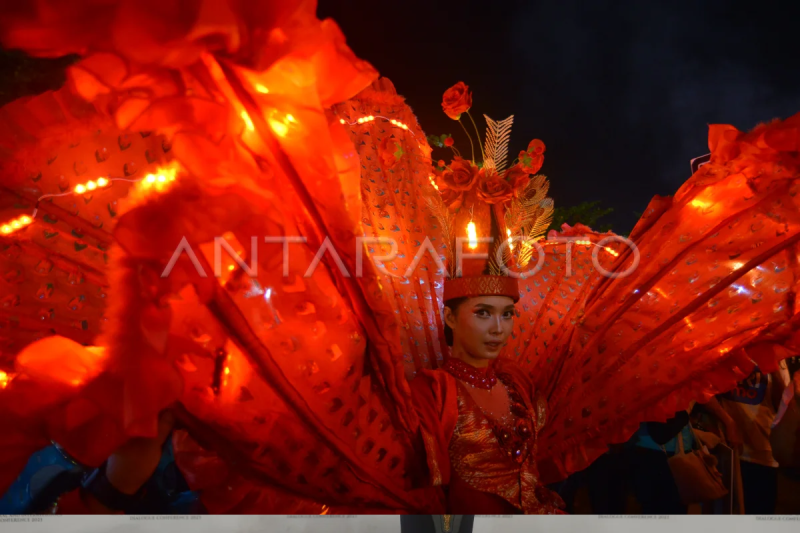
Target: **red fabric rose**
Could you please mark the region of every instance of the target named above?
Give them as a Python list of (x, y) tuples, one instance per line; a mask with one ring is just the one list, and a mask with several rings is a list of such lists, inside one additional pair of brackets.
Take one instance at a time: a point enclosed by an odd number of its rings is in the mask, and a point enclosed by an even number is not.
[(542, 140), (537, 139), (533, 139), (529, 144), (527, 150), (530, 153), (539, 155), (544, 153), (546, 149), (545, 145)]
[(454, 141), (452, 137), (446, 137), (444, 141), (444, 145), (448, 147), (452, 147), (454, 145)]
[(442, 106), (445, 113), (453, 120), (459, 120), (461, 114), (469, 110), (472, 104), (472, 95), (467, 85), (462, 82), (459, 82), (444, 92)]
[(446, 189), (441, 191), (440, 192), (442, 200), (450, 211), (454, 211), (460, 207), (463, 202), (464, 192), (450, 189)]
[(388, 169), (394, 167), (400, 159), (404, 153), (401, 145), (398, 139), (391, 137), (385, 137), (379, 146), (378, 151), (382, 167)]
[(478, 178), (479, 169), (470, 162), (457, 156), (452, 162), (448, 170), (443, 173), (442, 178), (448, 189), (459, 191), (465, 191), (471, 189), (475, 184)]
[(440, 169), (436, 167), (432, 167), (433, 182), (439, 191), (443, 191), (449, 189), (448, 185), (444, 182), (444, 175), (447, 171), (447, 169)]
[(530, 174), (534, 174), (540, 170), (543, 164), (544, 159), (545, 145), (540, 139), (535, 139), (530, 142), (526, 151), (521, 151), (519, 154), (519, 162), (521, 167)]
[(504, 179), (509, 182), (514, 193), (518, 195), (527, 187), (530, 182), (530, 174), (520, 165), (515, 165), (504, 172)]
[(498, 204), (503, 203), (511, 199), (514, 193), (510, 183), (505, 179), (493, 171), (488, 176), (484, 169), (480, 169), (480, 177), (477, 189), (478, 196), (487, 203), (492, 204)]
[(536, 155), (522, 150), (519, 154), (519, 164), (522, 169), (529, 174), (534, 174), (540, 170), (543, 164), (544, 159), (544, 155)]
[(443, 168), (446, 167), (446, 162), (443, 160), (439, 160), (438, 162), (438, 166)]

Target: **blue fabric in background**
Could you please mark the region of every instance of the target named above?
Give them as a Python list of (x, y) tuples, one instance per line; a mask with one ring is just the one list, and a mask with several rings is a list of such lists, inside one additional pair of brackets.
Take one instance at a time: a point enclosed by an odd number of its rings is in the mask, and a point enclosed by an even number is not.
[(0, 501), (0, 515), (24, 514), (31, 501), (30, 485), (36, 475), (44, 476), (52, 472), (74, 469), (77, 465), (66, 458), (56, 447), (51, 445), (39, 451), (32, 455), (25, 468)]
[[(664, 451), (671, 455), (675, 453), (677, 448), (677, 436), (666, 443), (663, 447), (656, 443), (650, 436), (647, 430), (647, 423), (642, 423), (635, 437), (636, 439), (636, 446), (649, 449)], [(687, 452), (692, 450), (694, 443), (694, 438), (688, 424), (680, 431), (683, 437), (684, 449)]]
[[(0, 500), (0, 515), (24, 514), (28, 512), (34, 495), (40, 487), (60, 472), (81, 467), (69, 459), (55, 446), (51, 445), (33, 454), (21, 474)], [(204, 514), (205, 512), (199, 500), (199, 494), (190, 491), (175, 465), (170, 439), (168, 439), (163, 451), (160, 463), (153, 477), (149, 483), (153, 483), (163, 497), (155, 506), (143, 512), (150, 514)]]

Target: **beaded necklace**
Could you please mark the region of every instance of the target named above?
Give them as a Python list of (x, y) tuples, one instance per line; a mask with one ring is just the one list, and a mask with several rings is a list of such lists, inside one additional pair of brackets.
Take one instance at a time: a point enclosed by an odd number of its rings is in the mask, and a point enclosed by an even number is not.
[(487, 390), (491, 390), (497, 382), (497, 377), (491, 366), (484, 369), (480, 369), (472, 366), (458, 359), (448, 357), (444, 364), (443, 369), (458, 379), (471, 386)]

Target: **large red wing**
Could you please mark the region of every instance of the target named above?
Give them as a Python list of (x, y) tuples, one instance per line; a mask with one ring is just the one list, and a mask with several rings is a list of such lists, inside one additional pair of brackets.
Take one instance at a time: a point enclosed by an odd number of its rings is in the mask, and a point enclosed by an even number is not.
[[(137, 180), (167, 161), (169, 146), (163, 137), (148, 132), (131, 134), (120, 131), (111, 120), (68, 90), (61, 90), (14, 102), (0, 109), (0, 140), (3, 174), (0, 184), (0, 227), (26, 216), (32, 217), (32, 223), (18, 230), (0, 234), (0, 283), (3, 287), (0, 308), (0, 365), (8, 366), (14, 354), (29, 343), (48, 335), (57, 334), (87, 344), (92, 344), (102, 328), (109, 288), (106, 273), (113, 231), (120, 211), (120, 200), (126, 196), (133, 180)], [(74, 188), (100, 179), (110, 180), (111, 185), (73, 195)]]
[(775, 351), (759, 347), (740, 349), (758, 342), (784, 343), (791, 339), (798, 277), (797, 242), (800, 238), (798, 206), (797, 116), (782, 123), (775, 123), (745, 135), (735, 131), (729, 143), (715, 143), (715, 126), (710, 139), (712, 162), (701, 168), (671, 201), (656, 198), (633, 233), (639, 259), (632, 251), (622, 252), (614, 271), (633, 270), (629, 276), (603, 279), (591, 295), (567, 349), (558, 354), (560, 366), (550, 398), (551, 415), (540, 446), (541, 457), (556, 462), (562, 475), (582, 468), (604, 451), (608, 443), (625, 441), (644, 420), (665, 420), (694, 400), (704, 401), (714, 394), (731, 389), (757, 363), (766, 370), (775, 365)]
[[(359, 185), (358, 157), (341, 124), (325, 114), (324, 108), (355, 93), (375, 76), (373, 68), (352, 56), (335, 24), (314, 19), (312, 2), (301, 2), (271, 18), (250, 16), (232, 1), (210, 26), (182, 27), (177, 16), (170, 45), (153, 38), (164, 32), (142, 30), (145, 48), (125, 37), (108, 46), (107, 32), (79, 44), (88, 57), (72, 69), (71, 84), (123, 127), (168, 132), (172, 151), (181, 171), (163, 190), (136, 190), (114, 230), (109, 286), (115, 288), (103, 339), (110, 356), (93, 367), (89, 383), (77, 382), (57, 396), (34, 393), (47, 387), (49, 374), (41, 344), (30, 346), (10, 383), (3, 382), (1, 409), (21, 422), (3, 436), (16, 451), (6, 471), (18, 470), (23, 448), (55, 437), (77, 459), (96, 465), (127, 437), (152, 435), (158, 411), (173, 404), (193, 439), (224, 459), (230, 469), (248, 477), (250, 485), (226, 510), (284, 512), (255, 493), (262, 484), (316, 502), (379, 509), (429, 509), (433, 501), (405, 491), (416, 466), (411, 440), (416, 422), (404, 376), (395, 321), (368, 261), (361, 279), (347, 274), (357, 271), (356, 235), (361, 235)], [(287, 275), (283, 275), (281, 244), (262, 242), (264, 236), (304, 236), (309, 242), (292, 244)], [(191, 470), (197, 462), (181, 460), (188, 476), (211, 493), (232, 476), (206, 478)], [(270, 38), (260, 49), (239, 48), (242, 28)], [(74, 33), (64, 32), (46, 46), (62, 51), (76, 44)], [(196, 262), (185, 248), (168, 277), (163, 270), (184, 237)], [(18, 45), (35, 48), (30, 25), (12, 35)], [(229, 257), (228, 250), (261, 267), (250, 275)], [(327, 237), (331, 246), (314, 272), (307, 271)], [(229, 246), (216, 265), (215, 237), (223, 237)], [(185, 460), (196, 446), (184, 438), (176, 451)], [(225, 37), (210, 39), (203, 32), (211, 26)], [(123, 3), (129, 15), (141, 15), (134, 3)], [(16, 406), (24, 396), (29, 423)], [(32, 142), (34, 152), (46, 152), (44, 145)], [(82, 17), (106, 16), (77, 9)], [(96, 46), (115, 53), (91, 54)], [(49, 424), (32, 424), (46, 415)], [(125, 25), (131, 18), (111, 17)], [(216, 13), (203, 12), (200, 21)]]

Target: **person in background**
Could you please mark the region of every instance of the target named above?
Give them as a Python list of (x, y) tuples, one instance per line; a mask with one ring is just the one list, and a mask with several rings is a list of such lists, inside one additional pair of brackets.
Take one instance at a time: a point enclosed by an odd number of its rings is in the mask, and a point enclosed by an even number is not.
[(773, 456), (770, 438), (770, 432), (778, 412), (785, 387), (790, 383), (786, 362), (781, 362), (777, 371), (770, 374), (763, 374), (758, 367), (732, 391), (718, 396), (705, 405), (725, 427), (728, 444), (739, 450), (744, 499), (745, 514), (774, 514), (777, 497), (778, 463)]
[(689, 418), (687, 411), (680, 411), (672, 418), (663, 423), (651, 422), (641, 424), (638, 432), (624, 444), (616, 446), (581, 472), (586, 483), (593, 513), (604, 515), (626, 514), (628, 510), (628, 496), (631, 491), (639, 504), (643, 514), (687, 514), (687, 506), (682, 503), (667, 459), (674, 454), (677, 447), (677, 435), (682, 434), (685, 449), (690, 450), (693, 444), (693, 437), (688, 426)]
[(678, 451), (678, 440), (682, 439), (684, 450), (691, 451), (694, 444), (694, 439), (689, 424), (689, 410), (677, 412), (674, 417), (663, 423), (650, 422), (642, 424), (635, 438), (635, 446), (629, 450), (630, 471), (630, 480), (634, 495), (640, 505), (644, 514), (687, 514), (688, 508), (682, 501), (667, 460)]

